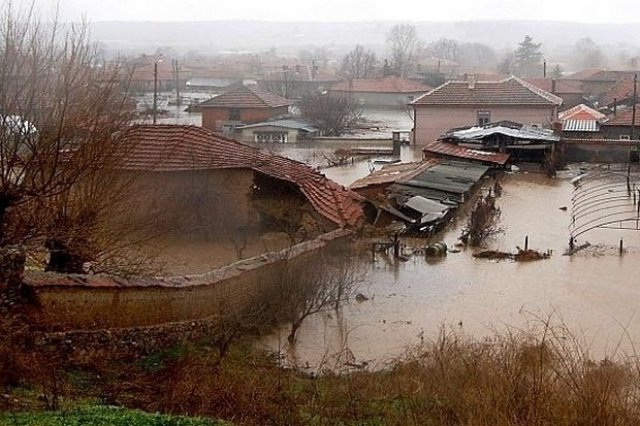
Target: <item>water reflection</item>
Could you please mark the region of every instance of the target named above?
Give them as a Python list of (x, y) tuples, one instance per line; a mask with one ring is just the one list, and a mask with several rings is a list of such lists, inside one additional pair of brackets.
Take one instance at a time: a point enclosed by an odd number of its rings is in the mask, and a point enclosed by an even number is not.
[[(529, 247), (542, 251), (553, 250), (553, 256), (549, 260), (527, 263), (473, 259), (471, 250), (451, 253), (441, 262), (427, 262), (422, 256), (414, 256), (406, 263), (378, 256), (373, 264), (369, 253), (366, 277), (360, 291), (370, 299), (360, 303), (355, 301), (344, 307), (340, 324), (333, 312), (326, 312), (309, 319), (303, 326), (296, 349), (297, 360), (314, 368), (331, 354), (348, 349), (356, 361), (378, 365), (401, 354), (408, 345), (419, 343), (421, 338), (434, 338), (443, 325), (475, 337), (492, 336), (511, 327), (526, 328), (550, 317), (555, 324), (565, 323), (599, 358), (615, 351), (631, 351), (640, 338), (640, 296), (638, 250), (640, 246), (640, 233), (632, 231), (596, 230), (582, 236), (582, 242), (589, 241), (594, 246), (572, 257), (562, 255), (568, 247), (570, 212), (560, 208), (570, 205), (572, 187), (567, 176), (552, 180), (539, 175), (519, 173), (505, 176), (503, 183), (504, 192), (498, 203), (502, 211), (501, 223), (504, 230), (488, 248), (513, 252), (529, 235)], [(450, 248), (454, 246), (464, 224), (462, 219), (443, 234), (442, 239)], [(623, 235), (627, 252), (619, 257), (617, 245)], [(277, 335), (266, 339), (266, 344), (273, 349), (278, 349)]]

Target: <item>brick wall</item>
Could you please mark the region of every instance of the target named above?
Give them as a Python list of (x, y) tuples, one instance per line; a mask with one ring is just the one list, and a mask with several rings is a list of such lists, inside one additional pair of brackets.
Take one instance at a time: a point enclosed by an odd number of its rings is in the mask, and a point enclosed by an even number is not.
[(201, 275), (179, 277), (119, 279), (107, 277), (75, 276), (51, 274), (33, 274), (25, 277), (24, 292), (30, 302), (29, 315), (32, 322), (36, 327), (52, 331), (138, 327), (185, 321), (207, 319), (214, 321), (227, 315), (237, 315), (259, 302), (277, 282), (287, 259), (292, 262), (302, 262), (312, 260), (318, 250), (330, 250), (334, 244), (340, 244), (351, 232), (344, 230), (336, 230), (283, 251), (270, 253), (237, 262)]

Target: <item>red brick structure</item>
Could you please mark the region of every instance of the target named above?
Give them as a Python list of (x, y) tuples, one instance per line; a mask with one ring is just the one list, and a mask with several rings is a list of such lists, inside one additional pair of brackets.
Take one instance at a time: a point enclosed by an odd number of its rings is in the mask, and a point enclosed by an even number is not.
[(242, 85), (223, 94), (203, 102), (198, 105), (202, 112), (202, 126), (214, 132), (229, 134), (237, 126), (256, 123), (266, 121), (271, 118), (281, 117), (288, 114), (289, 108), (293, 102), (283, 97), (248, 86)]

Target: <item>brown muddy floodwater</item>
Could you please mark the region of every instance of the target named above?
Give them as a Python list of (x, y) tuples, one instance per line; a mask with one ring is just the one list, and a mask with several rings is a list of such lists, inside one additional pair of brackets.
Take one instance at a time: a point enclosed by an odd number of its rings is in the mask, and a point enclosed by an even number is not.
[[(598, 229), (582, 235), (577, 243), (591, 242), (594, 246), (573, 256), (562, 256), (568, 246), (572, 188), (570, 172), (551, 180), (539, 174), (518, 173), (505, 175), (501, 181), (505, 191), (497, 203), (502, 211), (501, 226), (505, 231), (486, 247), (510, 252), (523, 245), (525, 236), (529, 235), (529, 247), (541, 251), (554, 250), (550, 259), (526, 263), (474, 259), (471, 250), (452, 253), (435, 263), (420, 256), (412, 256), (409, 261), (398, 263), (380, 256), (364, 265), (364, 278), (358, 290), (370, 299), (363, 302), (352, 301), (339, 313), (328, 311), (306, 319), (294, 349), (286, 347), (286, 332), (276, 333), (263, 341), (268, 348), (285, 354), (297, 365), (315, 369), (324, 362), (324, 367), (334, 368), (347, 347), (356, 363), (366, 361), (371, 369), (399, 356), (410, 346), (435, 337), (443, 327), (477, 338), (491, 337), (512, 329), (529, 329), (550, 318), (553, 325), (565, 325), (596, 358), (629, 354), (640, 345), (640, 232)], [(440, 238), (452, 249), (456, 243), (465, 220), (458, 220)], [(619, 257), (617, 244), (623, 236), (626, 253)]]

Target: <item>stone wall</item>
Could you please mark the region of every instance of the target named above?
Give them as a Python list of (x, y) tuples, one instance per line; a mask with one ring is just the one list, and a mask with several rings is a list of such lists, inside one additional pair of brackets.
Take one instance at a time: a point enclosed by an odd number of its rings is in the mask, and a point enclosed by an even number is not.
[(559, 146), (565, 162), (593, 162), (610, 163), (625, 162), (629, 161), (629, 154), (631, 149), (637, 146), (637, 142), (618, 140), (586, 139), (574, 139), (570, 140), (562, 140)]
[(23, 293), (30, 302), (29, 316), (36, 328), (49, 331), (84, 330), (151, 326), (161, 324), (206, 319), (215, 323), (217, 318), (239, 314), (265, 299), (279, 278), (286, 262), (303, 262), (312, 260), (318, 250), (330, 249), (352, 233), (346, 230), (337, 230), (279, 252), (273, 252), (237, 262), (204, 274), (178, 277), (136, 278), (128, 280), (99, 276), (64, 275), (45, 273), (29, 273), (24, 280)]

